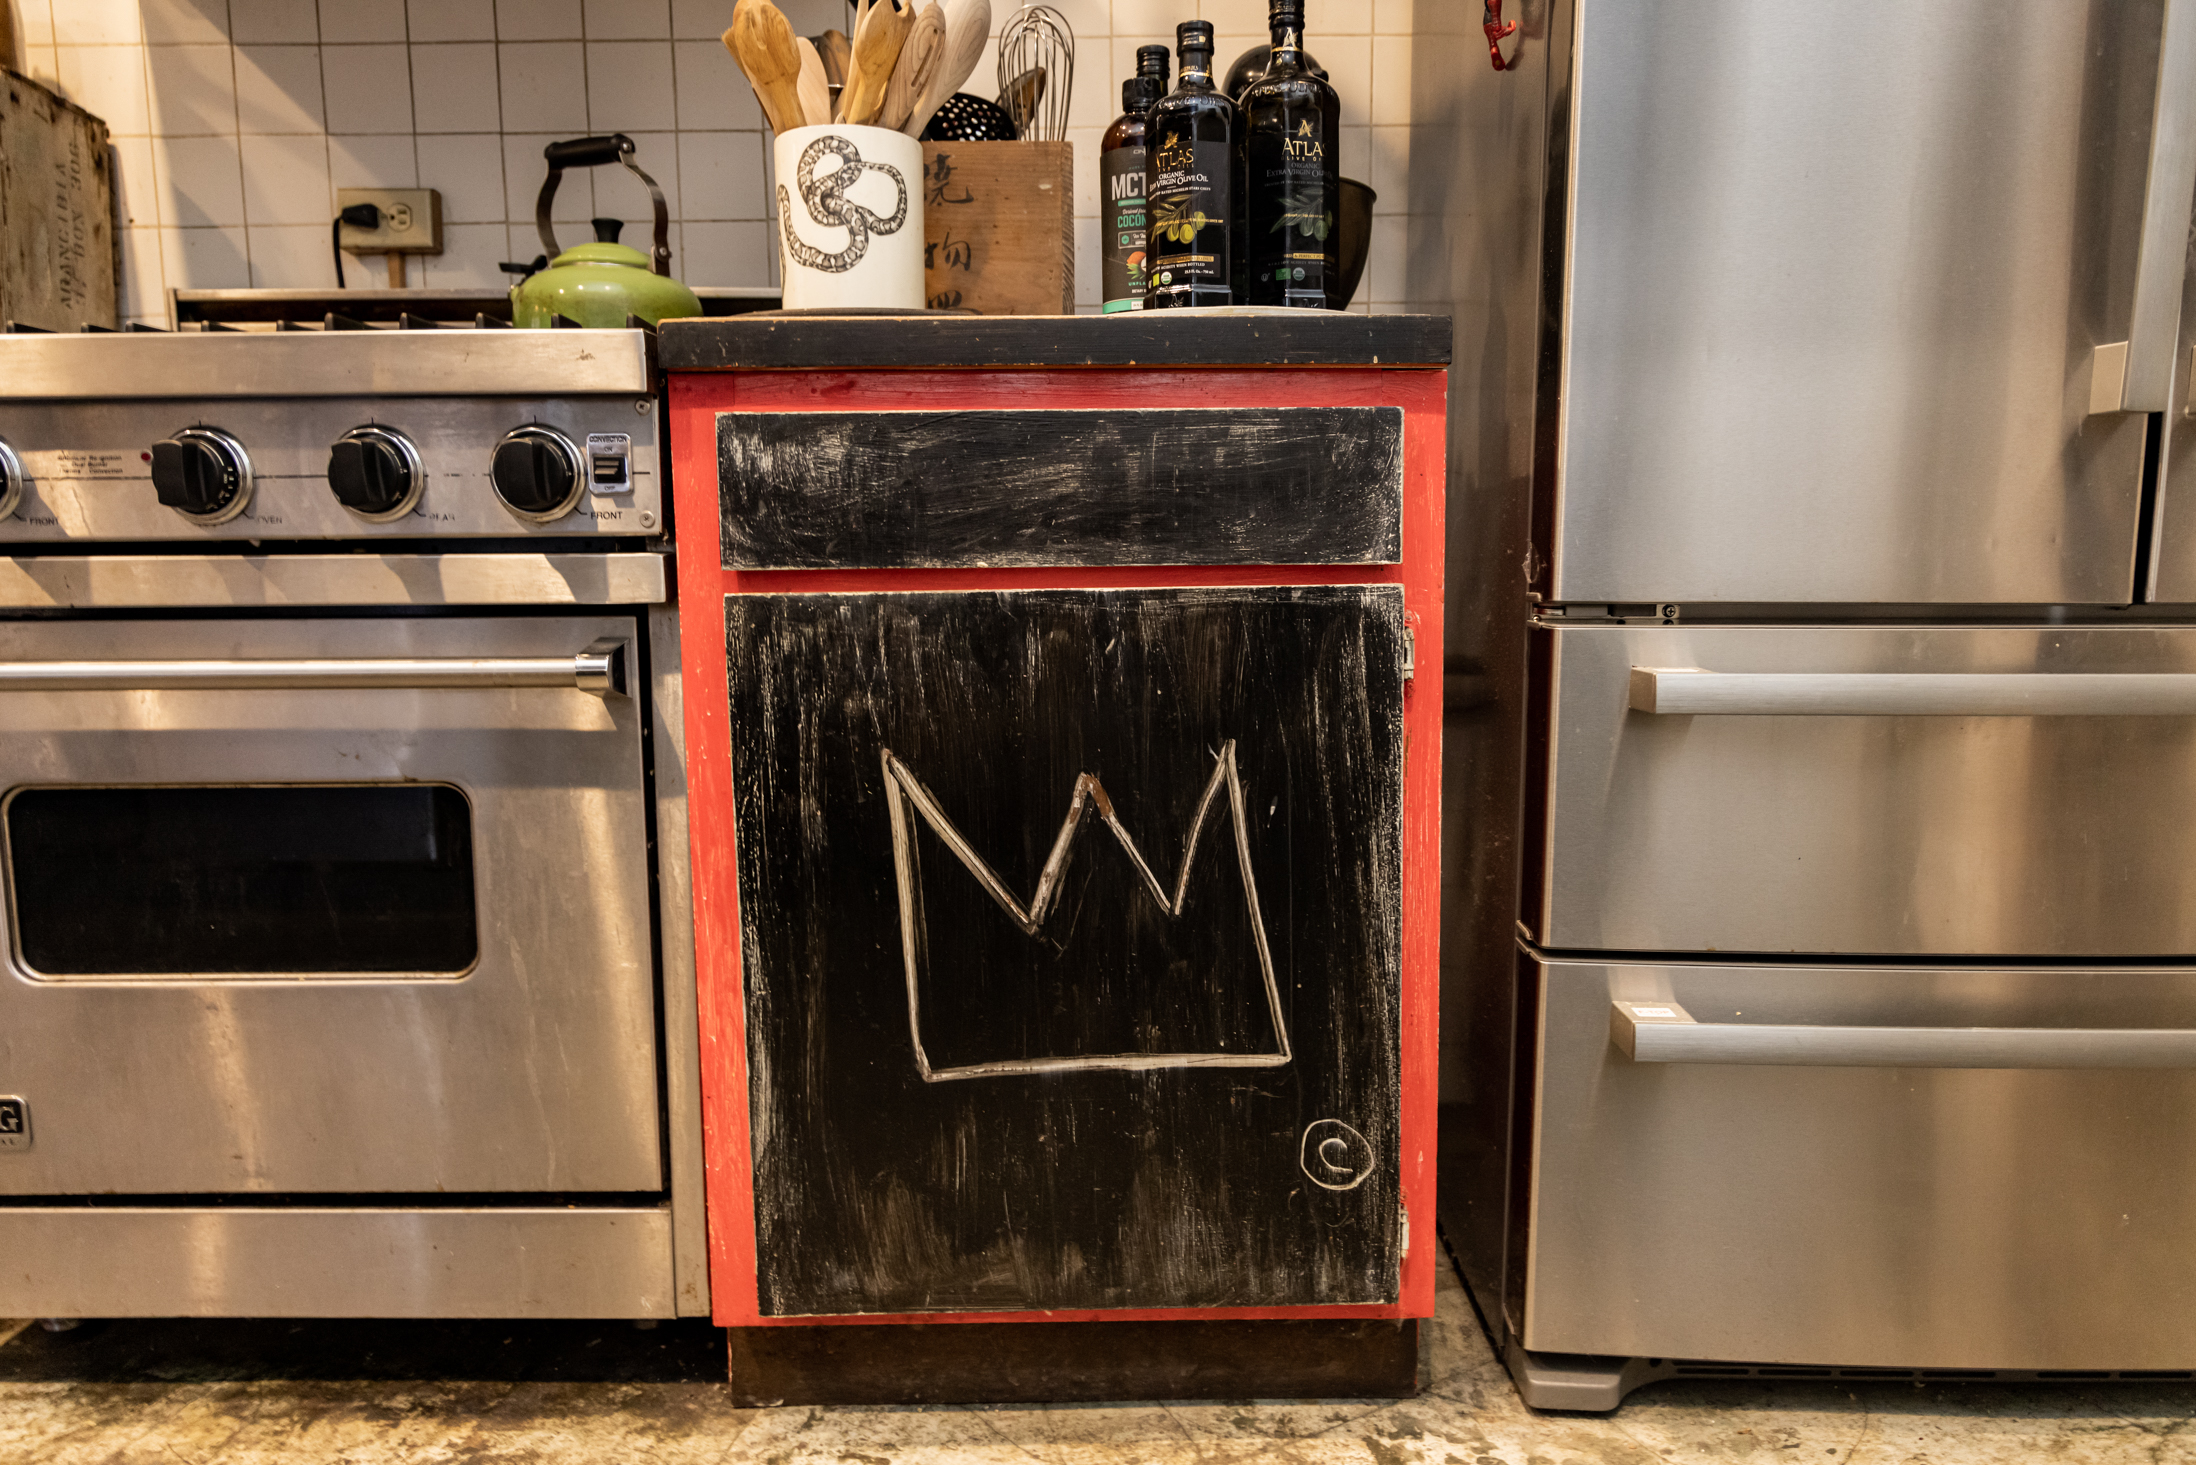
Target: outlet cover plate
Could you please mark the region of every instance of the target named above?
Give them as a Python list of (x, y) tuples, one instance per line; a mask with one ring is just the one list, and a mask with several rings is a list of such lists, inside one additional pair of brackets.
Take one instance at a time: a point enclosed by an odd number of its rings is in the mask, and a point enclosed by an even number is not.
[(338, 211), (356, 204), (372, 203), (382, 211), (382, 224), (373, 230), (341, 224), (339, 242), (344, 251), (355, 254), (393, 253), (438, 254), (443, 252), (439, 190), (420, 188), (342, 188), (338, 190)]

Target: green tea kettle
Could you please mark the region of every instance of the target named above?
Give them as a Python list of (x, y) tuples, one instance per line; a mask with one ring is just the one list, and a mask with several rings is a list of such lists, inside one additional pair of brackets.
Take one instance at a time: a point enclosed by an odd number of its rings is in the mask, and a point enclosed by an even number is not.
[[(590, 328), (624, 328), (632, 316), (655, 326), (665, 319), (702, 316), (704, 310), (692, 290), (669, 276), (668, 206), (658, 184), (633, 162), (634, 142), (623, 133), (551, 143), (544, 151), (550, 168), (536, 205), (537, 230), (547, 253), (531, 267), (505, 265), (506, 270), (529, 269), (511, 291), (514, 326), (546, 329), (562, 322)], [(653, 257), (616, 241), (623, 221), (599, 218), (592, 221), (597, 240), (565, 251), (558, 246), (551, 223), (551, 207), (564, 168), (596, 166), (619, 161), (647, 186), (653, 203)]]

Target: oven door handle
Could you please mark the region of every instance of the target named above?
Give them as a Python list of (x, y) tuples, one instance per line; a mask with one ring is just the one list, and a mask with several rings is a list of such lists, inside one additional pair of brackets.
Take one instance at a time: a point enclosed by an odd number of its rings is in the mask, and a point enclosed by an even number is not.
[(1611, 1042), (1635, 1062), (1673, 1064), (2022, 1069), (2196, 1069), (2196, 1029), (1958, 1028), (1698, 1022), (1677, 1002), (1613, 1000), (1610, 1012)]
[(1630, 671), (1629, 706), (1633, 711), (1661, 715), (1912, 716), (2180, 716), (2196, 714), (2196, 673), (2126, 672), (2074, 673), (1771, 673), (1635, 666)]
[(533, 688), (574, 689), (606, 697), (627, 695), (626, 644), (621, 640), (604, 637), (575, 655), (532, 657), (390, 658), (318, 658), (251, 660), (193, 660), (0, 662), (0, 691), (419, 689)]

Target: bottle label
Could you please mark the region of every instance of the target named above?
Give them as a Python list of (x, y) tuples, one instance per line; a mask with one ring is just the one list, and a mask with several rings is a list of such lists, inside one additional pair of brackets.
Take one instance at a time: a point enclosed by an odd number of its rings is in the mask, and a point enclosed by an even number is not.
[(1105, 151), (1101, 160), (1101, 223), (1105, 231), (1102, 252), (1103, 310), (1109, 313), (1142, 308), (1146, 289), (1146, 168), (1147, 148), (1138, 146)]
[(1225, 141), (1192, 139), (1186, 122), (1179, 130), (1169, 127), (1163, 134), (1153, 162), (1149, 201), (1150, 229), (1150, 280), (1152, 290), (1226, 291), (1230, 283), (1229, 218), (1232, 158)]
[(1323, 305), (1328, 272), (1338, 255), (1336, 169), (1331, 153), (1333, 140), (1325, 137), (1318, 114), (1301, 112), (1252, 121), (1247, 149), (1249, 207), (1246, 288), (1254, 303)]

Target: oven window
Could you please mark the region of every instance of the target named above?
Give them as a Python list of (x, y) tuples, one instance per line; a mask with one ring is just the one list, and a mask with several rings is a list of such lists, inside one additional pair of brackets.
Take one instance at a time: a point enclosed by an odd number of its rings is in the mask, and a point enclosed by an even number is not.
[(394, 785), (35, 788), (18, 791), (6, 804), (5, 826), (18, 950), (26, 966), (43, 976), (183, 976), (392, 972), (458, 974), (472, 967), (478, 950), (470, 809), (461, 792), (445, 785)]

